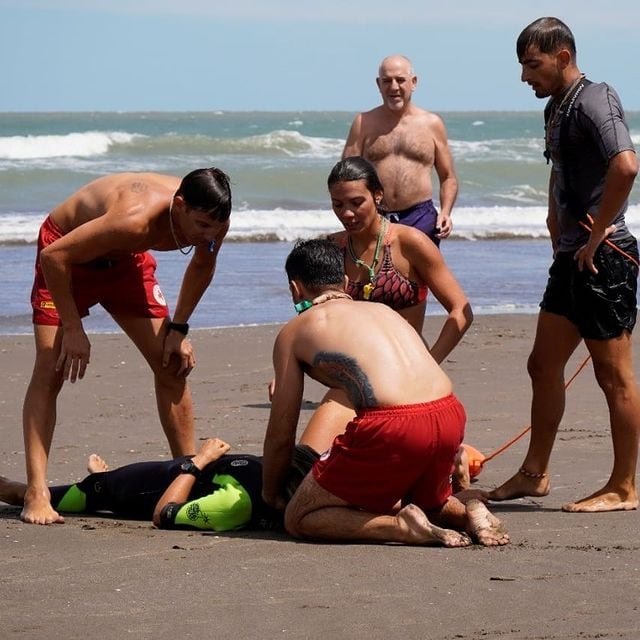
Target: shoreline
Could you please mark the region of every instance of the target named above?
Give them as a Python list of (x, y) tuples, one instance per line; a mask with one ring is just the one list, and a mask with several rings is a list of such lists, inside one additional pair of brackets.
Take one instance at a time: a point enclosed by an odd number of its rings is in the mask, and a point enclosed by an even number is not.
[[(559, 511), (562, 504), (601, 487), (611, 468), (611, 447), (606, 405), (589, 366), (576, 380), (568, 393), (566, 413), (552, 457), (552, 494), (542, 499), (525, 498), (491, 506), (510, 532), (511, 544), (501, 548), (452, 549), (385, 545), (299, 543), (278, 532), (209, 533), (155, 530), (148, 522), (92, 516), (67, 517), (65, 524), (45, 528), (21, 523), (18, 508), (0, 505), (0, 552), (3, 558), (3, 593), (0, 620), (7, 637), (42, 638), (53, 628), (64, 638), (86, 638), (88, 628), (99, 628), (101, 637), (116, 640), (128, 635), (165, 640), (183, 634), (234, 639), (350, 637), (357, 640), (483, 638), (523, 640), (585, 638), (636, 639), (637, 600), (638, 511), (603, 514), (569, 514)], [(49, 468), (51, 483), (64, 483), (84, 477), (87, 455), (97, 451), (113, 467), (140, 460), (167, 459), (167, 446), (157, 419), (151, 377), (146, 364), (124, 335), (96, 334), (92, 339), (92, 360), (84, 380), (63, 389)], [(267, 384), (271, 377), (271, 351), (280, 323), (259, 326), (193, 330), (197, 365), (191, 377), (197, 437), (217, 436), (229, 441), (234, 451), (260, 454), (268, 415)], [(530, 395), (525, 363), (535, 331), (535, 315), (479, 316), (444, 365), (467, 412), (467, 442), (488, 455), (527, 425)], [(33, 364), (33, 337), (0, 337), (0, 351), (6, 373), (0, 388), (0, 474), (19, 480), (25, 477), (20, 419), (22, 402)], [(491, 488), (517, 471), (528, 442), (527, 436), (486, 465), (474, 487)], [(325, 391), (315, 382), (306, 384), (298, 434)], [(567, 368), (567, 378), (585, 356), (581, 345)], [(438, 329), (438, 317), (427, 317), (424, 334), (428, 337)], [(452, 602), (462, 603), (464, 615), (453, 614)]]

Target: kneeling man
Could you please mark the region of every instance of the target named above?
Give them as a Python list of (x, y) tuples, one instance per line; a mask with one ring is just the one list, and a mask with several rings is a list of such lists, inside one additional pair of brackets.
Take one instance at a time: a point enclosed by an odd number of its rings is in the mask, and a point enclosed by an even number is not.
[(323, 239), (298, 242), (285, 263), (297, 316), (280, 331), (274, 346), (275, 383), (263, 457), (263, 497), (266, 503), (282, 510), (285, 506), (283, 488), (292, 457), (304, 385), (304, 373), (327, 386), (345, 390), (358, 414), (305, 478), (285, 510), (285, 527), (294, 537), (330, 540), (353, 540), (467, 546), (473, 540), (486, 545), (504, 545), (510, 540), (499, 522), (478, 499), (469, 501), (466, 506), (452, 496), (451, 481), (454, 459), (464, 434), (465, 410), (453, 394), (451, 381), (435, 362), (417, 333), (402, 317), (385, 305), (353, 301), (344, 291), (343, 254), (336, 245)]

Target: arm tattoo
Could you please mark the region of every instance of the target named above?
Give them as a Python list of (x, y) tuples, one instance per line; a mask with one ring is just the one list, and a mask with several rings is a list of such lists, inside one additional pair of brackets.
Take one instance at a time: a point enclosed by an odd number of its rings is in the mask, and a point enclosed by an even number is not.
[(373, 388), (367, 376), (358, 364), (356, 360), (341, 353), (333, 352), (318, 352), (313, 361), (313, 366), (317, 368), (338, 385), (345, 390), (356, 408), (377, 406), (377, 401), (375, 397)]

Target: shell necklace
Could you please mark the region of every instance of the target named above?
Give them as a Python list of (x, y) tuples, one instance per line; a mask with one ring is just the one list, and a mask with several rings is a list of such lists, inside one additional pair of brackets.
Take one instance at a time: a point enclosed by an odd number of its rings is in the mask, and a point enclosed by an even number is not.
[[(572, 105), (579, 92), (579, 85), (585, 77), (585, 73), (581, 73), (574, 81), (566, 91), (558, 105), (552, 104), (547, 126), (546, 125), (545, 138), (546, 148), (549, 149), (551, 144), (551, 138), (554, 129), (564, 114), (562, 109), (569, 99), (571, 99), (571, 105)], [(571, 106), (568, 110), (571, 111)]]
[(385, 217), (380, 216), (381, 220), (381, 224), (376, 241), (376, 245), (372, 262), (370, 265), (365, 262), (356, 256), (353, 246), (351, 237), (348, 238), (347, 244), (350, 257), (355, 264), (368, 270), (369, 274), (369, 282), (363, 286), (363, 298), (368, 301), (374, 288), (374, 282), (376, 274), (375, 269), (379, 261), (380, 255), (380, 250), (382, 246), (382, 241), (386, 233), (388, 222)]
[(330, 291), (319, 296), (310, 301), (311, 300), (303, 300), (294, 305), (296, 312), (300, 314), (312, 307), (323, 303), (333, 299), (345, 299), (352, 300), (352, 297), (348, 294), (344, 292)]

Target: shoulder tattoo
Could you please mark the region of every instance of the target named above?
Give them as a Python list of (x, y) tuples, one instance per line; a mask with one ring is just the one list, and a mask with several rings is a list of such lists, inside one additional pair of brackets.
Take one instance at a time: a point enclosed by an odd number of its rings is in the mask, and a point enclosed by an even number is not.
[(148, 187), (146, 183), (141, 181), (134, 181), (131, 185), (131, 191), (135, 193), (140, 193), (144, 192), (148, 190)]
[(312, 364), (329, 378), (345, 390), (356, 408), (377, 406), (373, 388), (368, 378), (355, 359), (338, 352), (317, 352)]

